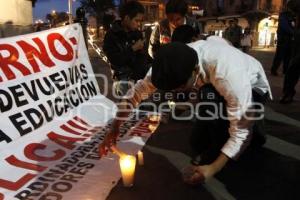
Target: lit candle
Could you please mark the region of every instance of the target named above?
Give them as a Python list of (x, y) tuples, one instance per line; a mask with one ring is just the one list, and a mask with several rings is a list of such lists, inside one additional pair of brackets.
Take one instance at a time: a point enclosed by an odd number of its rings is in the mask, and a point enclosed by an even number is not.
[(160, 120), (160, 116), (158, 115), (152, 115), (149, 117), (150, 121), (155, 122), (161, 121)]
[(148, 129), (152, 132), (150, 133), (154, 133), (155, 129), (156, 131), (157, 126), (150, 124), (148, 127)]
[(176, 104), (174, 101), (170, 101), (169, 99), (168, 104), (169, 108), (172, 110), (175, 108)]
[(142, 166), (143, 164), (144, 166), (144, 161), (143, 152), (142, 151), (138, 151), (137, 155), (138, 157), (138, 164)]
[(120, 167), (122, 176), (123, 184), (126, 187), (131, 187), (133, 185), (134, 179), (135, 168), (136, 162), (136, 158), (135, 156), (127, 155), (125, 156), (120, 157), (119, 164), (120, 162)]

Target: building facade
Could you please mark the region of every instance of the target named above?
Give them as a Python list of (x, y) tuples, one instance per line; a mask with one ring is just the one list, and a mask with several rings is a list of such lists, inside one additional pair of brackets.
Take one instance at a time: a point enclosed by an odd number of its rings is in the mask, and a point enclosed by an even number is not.
[(154, 22), (158, 19), (162, 17), (163, 14), (160, 11), (160, 2), (156, 0), (139, 0), (140, 4), (141, 2), (145, 8), (145, 21), (150, 22)]
[(0, 38), (4, 37), (8, 37), (18, 35), (29, 33), (33, 32), (34, 29), (32, 25), (33, 21), (32, 7), (36, 1), (36, 0), (0, 0)]
[(33, 20), (32, 9), (33, 2), (30, 0), (0, 0), (0, 23), (3, 24), (7, 23), (7, 22), (11, 23), (15, 25), (28, 25), (32, 24)]
[(236, 17), (239, 21), (239, 25), (243, 28), (250, 27), (252, 31), (254, 39), (254, 46), (274, 46), (276, 39), (276, 32), (278, 24), (278, 16), (283, 7), (288, 0), (213, 0), (209, 1), (201, 0), (197, 1), (204, 9), (204, 16), (198, 20), (203, 22), (205, 32), (208, 33), (217, 35), (222, 36), (224, 31), (228, 26), (228, 21)]
[[(145, 18), (144, 16), (145, 22), (147, 22), (152, 23), (164, 18), (165, 17), (165, 13), (164, 12), (166, 0), (137, 0), (144, 6), (145, 10)], [(122, 0), (119, 2), (124, 3), (129, 1), (133, 1), (131, 0)]]

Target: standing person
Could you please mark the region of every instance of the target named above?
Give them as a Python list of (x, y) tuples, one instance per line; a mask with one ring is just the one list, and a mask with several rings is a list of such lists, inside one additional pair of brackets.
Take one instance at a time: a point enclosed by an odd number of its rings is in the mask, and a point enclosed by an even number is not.
[(283, 95), (283, 96), (280, 101), (281, 104), (288, 104), (292, 102), (293, 98), (296, 93), (295, 87), (300, 77), (300, 18), (299, 11), (300, 13), (300, 8), (298, 8), (296, 13), (298, 13), (295, 32), (294, 36), (293, 49), (291, 59), (288, 70), (287, 71), (284, 78)]
[(233, 46), (237, 48), (240, 48), (241, 46), (242, 31), (242, 27), (237, 23), (239, 22), (238, 18), (234, 18), (234, 24), (233, 31), (234, 29), (233, 34), (234, 32), (233, 37)]
[(282, 61), (283, 63), (283, 73), (285, 74), (287, 70), (289, 63), (291, 54), (292, 42), (293, 44), (294, 23), (295, 23), (293, 15), (289, 7), (290, 7), (290, 3), (288, 2), (286, 6), (285, 10), (280, 13), (279, 18), (277, 33), (277, 46), (275, 54), (271, 68), (271, 75), (275, 76), (279, 75), (277, 71), (281, 63)]
[(193, 134), (196, 138), (192, 144), (194, 151), (200, 154), (201, 159), (197, 166), (192, 167), (193, 174), (187, 182), (193, 184), (200, 181), (203, 181), (213, 176), (224, 167), (229, 160), (238, 158), (250, 142), (255, 143), (260, 133), (251, 131), (255, 118), (252, 118), (259, 112), (251, 110), (254, 106), (254, 102), (263, 102), (270, 92), (270, 87), (263, 69), (260, 63), (252, 57), (236, 49), (220, 38), (216, 39), (212, 36), (205, 41), (201, 40), (187, 45), (182, 43), (174, 42), (163, 46), (157, 53), (153, 62), (152, 70), (144, 79), (140, 81), (128, 92), (127, 97), (123, 99), (124, 103), (119, 106), (119, 110), (115, 119), (112, 123), (112, 128), (106, 135), (103, 143), (99, 146), (100, 154), (105, 155), (111, 144), (115, 143), (119, 133), (119, 127), (121, 123), (129, 114), (128, 105), (138, 106), (142, 99), (152, 93), (157, 89), (161, 89), (167, 91), (187, 91), (193, 88), (198, 89), (199, 99), (202, 104), (197, 108), (198, 115)]
[(233, 39), (232, 36), (233, 38), (233, 33), (232, 29), (233, 31), (234, 22), (233, 20), (229, 20), (228, 25), (228, 26), (225, 30), (223, 37), (227, 40), (232, 43)]
[(245, 29), (244, 34), (242, 36), (241, 43), (242, 51), (245, 53), (249, 53), (249, 51), (252, 46), (252, 38), (251, 31), (249, 27), (248, 27), (246, 28)]
[(225, 31), (225, 33), (224, 38), (231, 42), (232, 45), (237, 48), (240, 48), (241, 46), (240, 41), (241, 43), (242, 34), (242, 30), (241, 26), (238, 25), (238, 20), (237, 18), (233, 18), (235, 19), (229, 21), (229, 26)]
[(120, 14), (121, 20), (115, 21), (110, 29), (105, 36), (104, 40), (103, 49), (107, 56), (111, 64), (111, 67), (113, 71), (113, 75), (116, 82), (114, 84), (115, 94), (121, 96), (125, 95), (128, 90), (130, 86), (131, 81), (135, 82), (136, 81), (143, 78), (148, 71), (147, 62), (147, 56), (144, 47), (144, 41), (142, 32), (138, 30), (141, 27), (144, 15), (144, 9), (143, 5), (136, 1), (131, 1), (121, 6), (120, 10)]
[[(84, 38), (86, 46), (88, 46), (88, 30), (87, 32), (88, 21), (85, 16), (86, 14), (85, 8), (84, 7), (80, 7), (76, 9), (76, 17), (74, 21), (72, 22), (76, 23), (80, 23), (80, 24), (82, 28)], [(69, 25), (69, 22), (68, 23)]]
[(186, 16), (188, 11), (188, 5), (185, 0), (169, 0), (166, 5), (166, 10), (165, 10), (167, 17), (167, 19), (162, 20), (154, 29), (152, 33), (150, 38), (148, 51), (149, 55), (153, 58), (155, 53), (161, 45), (171, 42), (171, 39), (173, 32), (178, 26), (186, 24), (189, 25), (194, 28), (195, 32), (199, 35), (202, 31), (202, 27), (200, 23), (195, 19)]
[(43, 31), (42, 30), (42, 24), (41, 23), (37, 23), (35, 26), (35, 32)]
[(113, 24), (116, 19), (116, 16), (114, 14), (110, 13), (104, 13), (103, 18), (103, 27), (105, 32), (106, 30), (106, 32), (110, 30), (111, 29)]

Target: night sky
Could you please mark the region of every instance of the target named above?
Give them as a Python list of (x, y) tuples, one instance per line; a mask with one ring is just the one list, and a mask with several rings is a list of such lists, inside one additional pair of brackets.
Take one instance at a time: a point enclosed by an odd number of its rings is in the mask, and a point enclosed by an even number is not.
[[(40, 19), (44, 20), (46, 15), (47, 14), (51, 12), (52, 10), (56, 10), (58, 12), (67, 12), (68, 10), (68, 0), (38, 0), (36, 3), (35, 7), (33, 9), (33, 17), (34, 21), (38, 19)], [(80, 5), (80, 0), (76, 0), (75, 3), (73, 0), (73, 15), (75, 15), (75, 11)]]

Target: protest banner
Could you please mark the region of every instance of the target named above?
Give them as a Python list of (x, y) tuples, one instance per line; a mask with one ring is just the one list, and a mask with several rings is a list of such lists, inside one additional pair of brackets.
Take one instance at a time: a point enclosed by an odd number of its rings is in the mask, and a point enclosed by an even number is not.
[[(108, 122), (115, 116), (116, 108), (115, 104), (101, 94), (90, 63), (81, 28), (78, 23), (64, 27), (26, 35), (2, 39), (0, 41), (0, 170), (0, 199), (10, 200), (33, 199), (70, 199), (74, 200), (91, 199), (105, 199), (120, 176), (119, 168), (116, 156), (112, 155), (106, 158), (99, 158), (98, 151), (98, 145), (103, 140), (105, 131), (108, 126)], [(135, 154), (145, 143), (151, 132), (147, 126), (154, 123), (148, 120), (148, 113), (139, 112), (132, 115), (131, 119), (123, 124), (120, 146), (129, 153)]]

